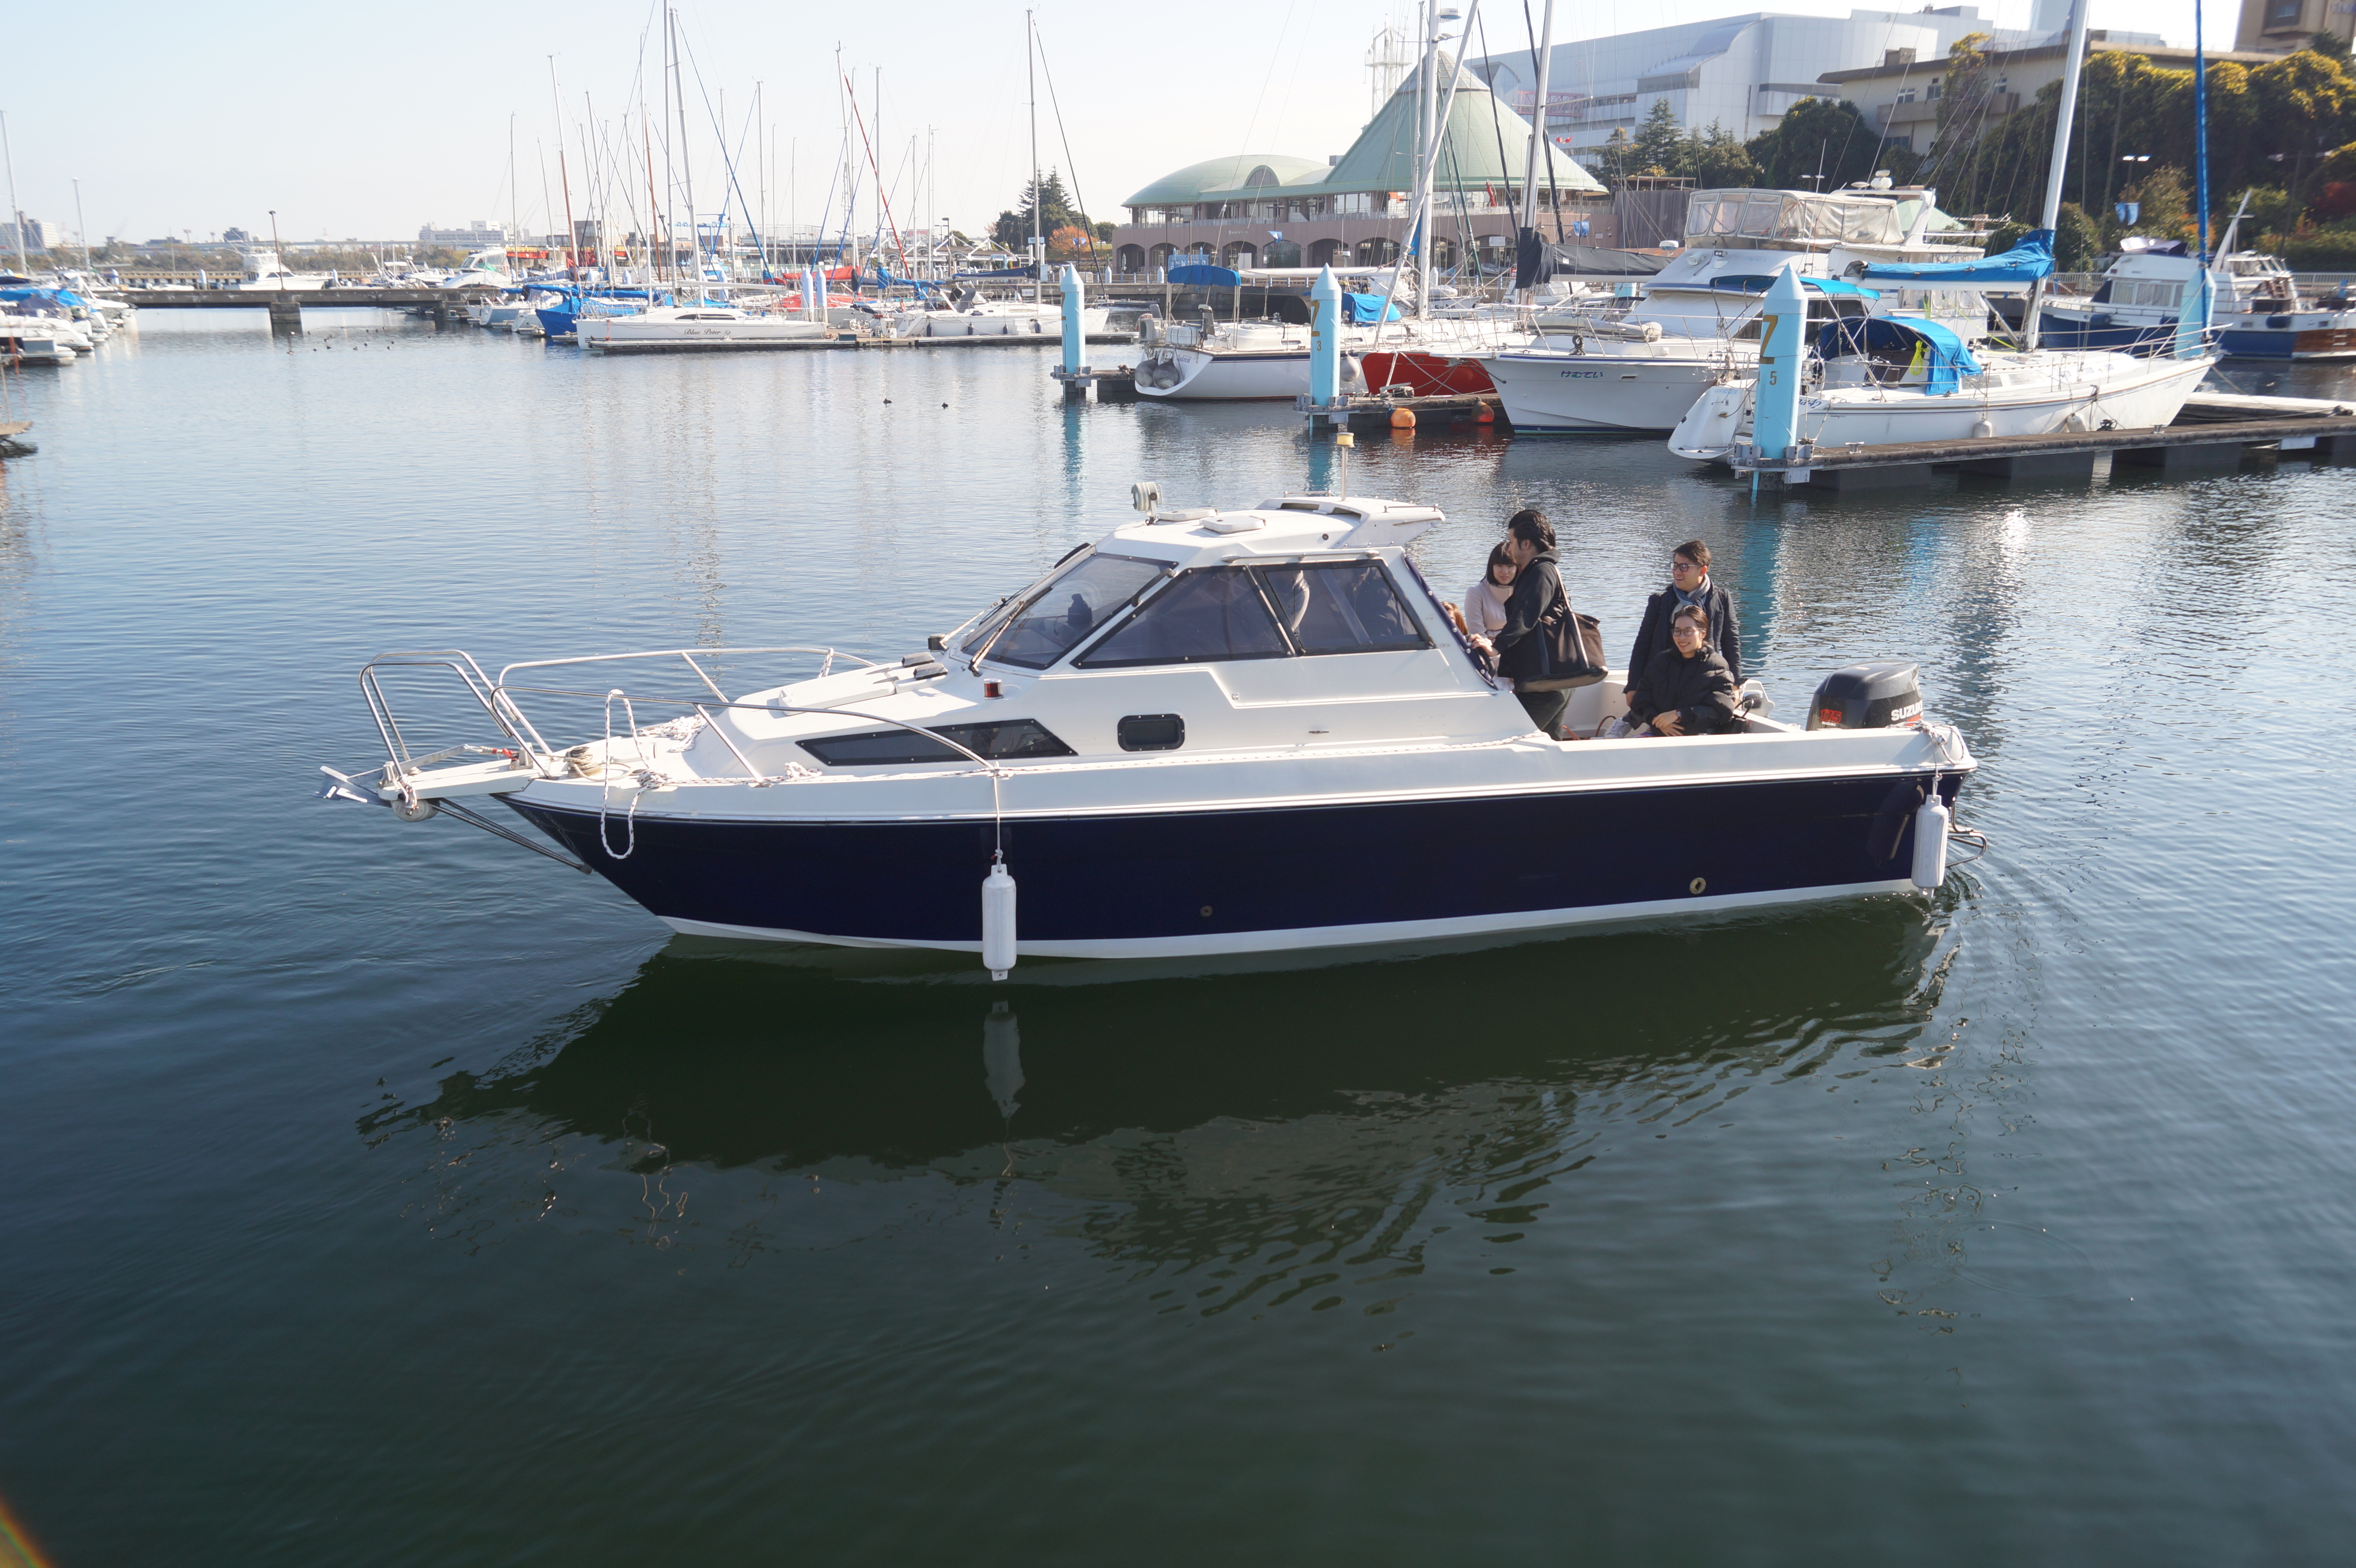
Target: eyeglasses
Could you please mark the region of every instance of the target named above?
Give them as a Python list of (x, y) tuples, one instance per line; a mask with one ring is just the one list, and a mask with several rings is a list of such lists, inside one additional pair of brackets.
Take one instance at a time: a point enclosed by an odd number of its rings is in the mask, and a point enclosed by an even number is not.
[(1689, 635), (1698, 638), (1705, 635), (1705, 629), (1689, 620), (1682, 620), (1674, 624), (1671, 630), (1672, 636), (1680, 637)]
[(1697, 571), (1701, 570), (1697, 563), (1680, 558), (1673, 558), (1671, 567), (1672, 572)]

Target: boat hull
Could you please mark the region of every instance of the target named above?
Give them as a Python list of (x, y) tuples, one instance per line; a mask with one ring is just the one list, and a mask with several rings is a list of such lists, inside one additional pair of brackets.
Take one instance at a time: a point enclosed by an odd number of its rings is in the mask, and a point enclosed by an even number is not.
[[(1162, 350), (1141, 365), (1134, 385), (1141, 397), (1166, 400), (1290, 400), (1310, 391), (1310, 352), (1305, 347), (1298, 350), (1206, 352), (1181, 347)], [(1163, 385), (1149, 379), (1148, 370), (1162, 363), (1174, 364), (1179, 379)]]
[[(1019, 952), (1034, 956), (1117, 957), (1262, 952), (1550, 929), (1904, 891), (1909, 886), (1915, 810), (1930, 775), (1876, 769), (1863, 773), (1609, 790), (1523, 791), (1445, 798), (1132, 815), (1088, 814), (1010, 818), (1003, 830), (1006, 859), (1020, 881)], [(776, 941), (975, 951), (980, 944), (980, 884), (998, 838), (991, 819), (867, 821), (720, 820), (585, 812), (509, 796), (508, 804), (648, 910), (679, 930)], [(1962, 778), (1950, 771), (1935, 785), (1951, 805)]]
[(1675, 430), (1688, 410), (1724, 372), (1729, 362), (1724, 354), (1705, 357), (1645, 357), (1547, 352), (1498, 355), (1488, 368), (1516, 434), (1666, 434)]
[(1494, 395), (1496, 389), (1484, 358), (1418, 351), (1380, 350), (1368, 352), (1359, 360), (1367, 388), (1377, 391), (1403, 384), (1415, 396)]
[(1972, 439), (1984, 421), (1994, 436), (2045, 434), (2061, 431), (2074, 415), (2083, 421), (2083, 427), (2159, 428), (2172, 423), (2185, 400), (2209, 371), (2211, 362), (2152, 359), (2134, 377), (2104, 387), (2097, 398), (2076, 387), (2065, 387), (2040, 395), (1979, 397), (1965, 390), (1947, 397), (1903, 396), (1881, 397), (1871, 391), (1843, 390), (1804, 397), (1798, 423), (1804, 438), (1826, 447), (1861, 443), (1869, 446)]
[(2220, 351), (2231, 357), (2285, 360), (2356, 359), (2356, 315), (2336, 314), (2322, 320), (2336, 325), (2227, 326), (2218, 336)]
[(668, 322), (641, 324), (634, 316), (600, 319), (582, 318), (575, 323), (575, 337), (582, 347), (607, 353), (631, 353), (740, 350), (806, 347), (832, 338), (832, 329), (824, 324), (784, 319), (746, 322)]

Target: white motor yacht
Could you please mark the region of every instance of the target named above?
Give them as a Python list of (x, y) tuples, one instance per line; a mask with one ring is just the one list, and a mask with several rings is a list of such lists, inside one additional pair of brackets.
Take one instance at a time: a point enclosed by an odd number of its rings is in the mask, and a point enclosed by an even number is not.
[[(68, 337), (80, 338), (80, 334), (72, 331), (70, 324), (46, 317), (0, 315), (0, 359), (59, 365), (73, 364), (78, 357), (77, 344)], [(88, 349), (87, 338), (81, 340), (82, 352)]]
[[(894, 664), (870, 664), (822, 649), (676, 650), (514, 664), (492, 677), (462, 652), (384, 655), (360, 677), (389, 759), (365, 773), (329, 773), (322, 795), (382, 805), (405, 822), (445, 814), (603, 876), (677, 931), (776, 942), (978, 951), (999, 976), (1021, 958), (1240, 954), (1541, 931), (1934, 888), (1944, 875), (1949, 805), (1976, 763), (1957, 731), (1925, 723), (1913, 665), (1852, 666), (1817, 686), (1805, 728), (1772, 720), (1755, 691), (1729, 732), (1670, 738), (1549, 740), (1451, 621), (1408, 553), (1441, 514), (1420, 505), (1325, 495), (1281, 495), (1237, 510), (1162, 509), (1152, 486), (1139, 486), (1139, 517), (1072, 552), (1037, 581)], [(393, 711), (388, 690), (432, 677), (478, 716), (478, 734), (427, 752), (423, 720)], [(1586, 738), (1624, 708), (1617, 676), (1572, 690), (1568, 723)], [(773, 656), (816, 665), (803, 678), (746, 687), (734, 673)], [(557, 848), (482, 815), (493, 796)]]
[(746, 349), (796, 346), (830, 339), (835, 335), (828, 324), (777, 315), (757, 314), (735, 307), (712, 304), (691, 304), (680, 306), (657, 306), (628, 315), (581, 318), (576, 325), (577, 340), (583, 347), (610, 353)]
[(1942, 322), (1968, 341), (1985, 336), (1987, 311), (1982, 293), (1954, 289), (1859, 286), (1847, 276), (1858, 264), (1947, 262), (1981, 258), (1974, 231), (1938, 210), (1934, 190), (1889, 187), (1826, 192), (1734, 189), (1698, 192), (1691, 198), (1682, 253), (1648, 282), (1645, 298), (1616, 320), (1550, 324), (1544, 344), (1500, 351), (1488, 368), (1516, 434), (1658, 434), (1672, 431), (1702, 393), (1730, 373), (1744, 373), (1758, 362), (1763, 294), (1776, 274), (1789, 269), (1809, 284), (1811, 321), (1902, 309)]
[(330, 273), (296, 272), (285, 266), (275, 250), (249, 248), (240, 251), (246, 266), (245, 278), (232, 286), (241, 290), (273, 292), (303, 292), (322, 290), (329, 286), (333, 279)]
[(441, 289), (460, 289), (487, 287), (503, 289), (513, 285), (516, 281), (509, 269), (508, 258), (504, 248), (489, 248), (471, 253), (461, 267), (434, 280), (432, 286)]
[[(1049, 340), (1059, 336), (1062, 329), (1061, 305), (1018, 300), (975, 300), (953, 308), (909, 308), (884, 315), (887, 336), (918, 338), (976, 336), (1035, 336)], [(1086, 336), (1106, 333), (1110, 313), (1103, 306), (1082, 306), (1082, 329)]]

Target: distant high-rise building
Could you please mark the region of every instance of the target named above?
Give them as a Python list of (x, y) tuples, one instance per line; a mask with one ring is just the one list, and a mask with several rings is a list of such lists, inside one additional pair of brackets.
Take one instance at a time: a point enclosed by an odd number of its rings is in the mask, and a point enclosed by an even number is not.
[(508, 238), (503, 229), (476, 219), (466, 228), (437, 229), (429, 222), (419, 230), (418, 244), (465, 250), (487, 249), (503, 245)]
[(22, 248), (28, 252), (63, 251), (70, 245), (70, 237), (63, 225), (28, 217), (19, 212), (16, 223), (0, 224), (0, 248), (7, 251), (11, 260), (21, 238)]

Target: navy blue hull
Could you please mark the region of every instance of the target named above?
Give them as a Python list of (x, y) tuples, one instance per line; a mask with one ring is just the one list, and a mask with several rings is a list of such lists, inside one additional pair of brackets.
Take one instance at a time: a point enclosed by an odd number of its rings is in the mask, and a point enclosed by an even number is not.
[(2104, 324), (2106, 319), (2098, 317), (2094, 324), (2075, 323), (2047, 314), (2043, 317), (2039, 338), (2042, 347), (2058, 349), (2101, 349), (2125, 351), (2146, 357), (2172, 351), (2177, 328), (2172, 322), (2164, 325), (2115, 325)]
[[(1882, 776), (1391, 804), (1010, 821), (1005, 855), (1021, 885), (1020, 931), (1024, 944), (1151, 940), (1479, 918), (1695, 899), (1757, 898), (1906, 879), (1922, 779)], [(601, 847), (597, 816), (509, 800), (509, 805), (654, 913), (669, 919), (885, 943), (970, 944), (980, 941), (980, 884), (989, 867), (994, 834), (990, 823), (763, 823), (637, 819), (632, 853), (617, 861)], [(619, 848), (630, 831), (616, 811), (605, 835)], [(1949, 774), (1941, 791), (1952, 805), (1961, 779)]]
[(2243, 358), (2268, 358), (2286, 360), (2294, 358), (2299, 335), (2286, 330), (2229, 330), (2219, 334), (2218, 344), (2220, 351), (2228, 357)]

